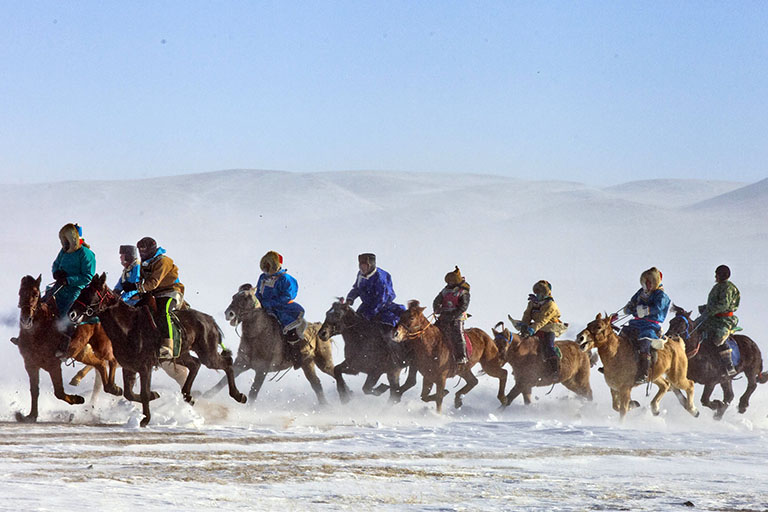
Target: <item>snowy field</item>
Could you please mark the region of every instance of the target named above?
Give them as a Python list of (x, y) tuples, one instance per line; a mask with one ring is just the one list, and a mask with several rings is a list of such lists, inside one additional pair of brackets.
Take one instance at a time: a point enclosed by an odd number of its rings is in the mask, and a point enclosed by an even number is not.
[[(698, 419), (687, 414), (671, 394), (663, 399), (661, 416), (651, 416), (643, 387), (634, 388), (633, 397), (643, 405), (620, 422), (601, 374), (592, 368), (593, 403), (581, 401), (562, 387), (536, 389), (530, 407), (518, 401), (499, 411), (494, 380), (485, 375), (456, 411), (449, 396), (442, 416), (418, 399), (418, 388), (408, 392), (400, 404), (361, 394), (362, 376), (347, 378), (355, 397), (342, 407), (330, 376), (319, 374), (331, 404), (320, 408), (302, 374), (294, 371), (265, 383), (257, 402), (239, 405), (223, 393), (191, 406), (183, 402), (174, 381), (158, 371), (152, 383), (162, 396), (152, 403), (152, 422), (140, 430), (141, 407), (102, 393), (91, 402), (92, 375), (76, 390), (88, 399), (85, 405), (69, 406), (53, 397), (49, 377), (41, 375), (40, 423), (17, 425), (13, 415), (29, 410), (28, 380), (18, 350), (6, 340), (18, 332), (17, 292), (21, 276), (41, 274), (50, 282), (50, 266), (59, 248), (57, 232), (65, 222), (79, 222), (111, 285), (119, 274), (118, 246), (153, 235), (179, 266), (191, 305), (214, 316), (226, 333), (225, 344), (234, 349), (239, 337), (222, 315), (238, 285), (258, 279), (258, 259), (270, 248), (284, 254), (286, 269), (300, 281), (299, 297), (309, 320), (320, 321), (335, 297), (347, 293), (355, 277), (357, 253), (376, 252), (380, 266), (391, 272), (400, 302), (413, 298), (429, 303), (442, 286), (443, 275), (457, 264), (473, 287), (469, 325), (489, 329), (499, 320), (522, 313), (533, 282), (548, 279), (572, 338), (596, 313), (616, 311), (637, 290), (640, 271), (655, 265), (663, 271), (666, 290), (674, 302), (690, 310), (706, 300), (716, 265), (727, 263), (742, 294), (739, 323), (766, 353), (768, 323), (763, 306), (768, 300), (768, 180), (755, 183), (667, 180), (636, 182), (602, 188), (575, 183), (523, 181), (495, 176), (383, 173), (287, 173), (260, 171), (229, 171), (149, 180), (2, 186), (0, 203), (7, 243), (1, 248), (0, 303), (0, 510), (202, 510), (405, 510), (768, 510), (768, 391), (759, 386), (745, 415), (731, 408), (720, 422), (705, 408)], [(194, 388), (206, 391), (221, 375), (202, 368)], [(240, 390), (248, 393), (252, 371), (237, 379)], [(335, 339), (334, 361), (342, 360), (343, 341)], [(746, 386), (743, 378), (734, 385), (738, 397)], [(67, 367), (65, 382), (77, 371)]]

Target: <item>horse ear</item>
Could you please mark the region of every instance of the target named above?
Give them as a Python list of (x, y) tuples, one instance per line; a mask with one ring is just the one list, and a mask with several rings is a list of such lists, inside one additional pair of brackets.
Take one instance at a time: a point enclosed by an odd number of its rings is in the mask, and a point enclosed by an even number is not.
[(595, 318), (595, 320), (600, 320), (602, 317), (601, 313), (598, 313)]
[(36, 280), (37, 287), (39, 288), (39, 287), (41, 283), (41, 274), (39, 274), (38, 278)]
[(504, 323), (503, 321), (499, 321), (492, 329), (492, 332), (494, 332), (494, 334), (500, 334), (504, 329)]
[(612, 324), (616, 322), (618, 318), (618, 315), (615, 313), (611, 315), (610, 319), (610, 323)]

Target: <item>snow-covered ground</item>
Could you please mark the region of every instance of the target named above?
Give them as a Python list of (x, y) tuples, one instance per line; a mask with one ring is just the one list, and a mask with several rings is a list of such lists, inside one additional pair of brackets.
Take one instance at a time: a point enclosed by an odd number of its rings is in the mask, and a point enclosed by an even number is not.
[[(118, 246), (153, 235), (178, 265), (192, 306), (213, 314), (226, 333), (225, 343), (235, 349), (238, 336), (222, 315), (238, 285), (258, 279), (258, 258), (270, 248), (283, 253), (287, 270), (300, 281), (299, 297), (310, 320), (321, 320), (334, 298), (347, 292), (355, 277), (357, 253), (376, 252), (380, 266), (392, 273), (400, 302), (413, 298), (429, 303), (442, 286), (442, 276), (457, 264), (472, 286), (471, 325), (489, 330), (496, 321), (522, 313), (530, 287), (537, 279), (549, 279), (572, 338), (598, 312), (618, 310), (638, 287), (639, 272), (654, 265), (662, 269), (666, 291), (675, 303), (690, 309), (705, 301), (717, 264), (727, 263), (742, 293), (741, 324), (765, 352), (768, 269), (763, 257), (768, 247), (768, 179), (754, 184), (673, 180), (635, 182), (606, 188), (563, 182), (531, 182), (495, 176), (352, 172), (299, 174), (244, 170), (148, 180), (3, 186), (0, 190), (0, 215), (5, 219), (0, 302), (0, 510), (108, 509), (113, 510), (250, 509), (591, 510), (768, 510), (768, 473), (763, 469), (768, 450), (768, 392), (759, 386), (745, 415), (732, 408), (719, 423), (703, 408), (701, 418), (690, 417), (671, 395), (662, 400), (662, 415), (652, 416), (642, 387), (632, 394), (643, 405), (620, 424), (601, 374), (592, 369), (593, 403), (583, 402), (561, 387), (536, 389), (531, 407), (518, 402), (499, 411), (494, 380), (484, 375), (458, 411), (448, 406), (440, 416), (411, 389), (400, 404), (390, 405), (386, 398), (361, 395), (362, 376), (347, 379), (356, 392), (350, 405), (339, 404), (332, 378), (319, 374), (331, 405), (320, 408), (300, 371), (265, 383), (257, 402), (240, 406), (223, 393), (190, 406), (182, 401), (174, 381), (158, 372), (153, 381), (162, 398), (152, 403), (152, 423), (139, 430), (140, 409), (135, 405), (102, 393), (93, 404), (70, 406), (55, 399), (47, 375), (42, 376), (39, 425), (15, 424), (14, 413), (29, 409), (28, 381), (17, 349), (5, 340), (18, 332), (17, 292), (21, 276), (42, 274), (50, 281), (50, 265), (59, 248), (57, 231), (65, 222), (79, 222), (111, 284), (119, 274)], [(202, 368), (194, 388), (205, 391), (220, 375)], [(248, 391), (252, 372), (237, 379), (241, 391)], [(344, 345), (337, 339), (333, 353), (339, 363)], [(77, 390), (88, 397), (92, 376)], [(744, 379), (735, 383), (737, 397), (745, 389)], [(76, 370), (65, 368), (66, 381)]]

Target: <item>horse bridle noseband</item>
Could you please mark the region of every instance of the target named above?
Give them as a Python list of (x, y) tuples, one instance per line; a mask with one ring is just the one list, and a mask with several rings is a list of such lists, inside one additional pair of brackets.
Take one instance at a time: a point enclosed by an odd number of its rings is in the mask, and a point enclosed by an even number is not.
[(81, 304), (85, 309), (83, 313), (86, 317), (91, 317), (101, 312), (106, 308), (101, 306), (107, 300), (114, 298), (115, 296), (108, 290), (103, 293), (99, 290), (95, 290), (95, 293), (99, 301), (95, 301), (90, 304), (86, 304), (78, 298), (75, 302), (75, 304)]

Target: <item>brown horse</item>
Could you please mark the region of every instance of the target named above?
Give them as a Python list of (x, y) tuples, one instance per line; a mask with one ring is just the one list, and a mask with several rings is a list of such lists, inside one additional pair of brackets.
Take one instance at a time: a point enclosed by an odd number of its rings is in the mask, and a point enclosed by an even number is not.
[[(57, 329), (54, 304), (40, 301), (40, 291), (41, 275), (36, 279), (29, 275), (22, 278), (19, 292), (20, 324), (20, 333), (17, 343), (29, 377), (31, 398), (31, 410), (27, 416), (16, 412), (16, 419), (21, 422), (36, 422), (38, 415), (39, 383), (39, 369), (49, 372), (56, 397), (70, 404), (81, 404), (85, 401), (81, 396), (68, 394), (64, 391), (62, 378), (61, 361), (55, 355), (57, 349), (64, 339), (64, 335)], [(114, 384), (115, 372), (117, 363), (113, 355), (110, 341), (101, 325), (101, 323), (79, 325), (75, 330), (70, 343), (70, 352), (76, 360), (95, 367), (99, 372), (106, 391), (116, 395), (122, 394), (122, 390)]]
[[(233, 369), (236, 376), (250, 369), (255, 371), (254, 380), (248, 397), (251, 402), (255, 401), (266, 377), (267, 373), (285, 370), (293, 367), (293, 361), (285, 352), (281, 328), (276, 318), (266, 312), (255, 295), (256, 289), (249, 284), (245, 284), (240, 287), (225, 311), (225, 316), (232, 326), (242, 325), (242, 334), (237, 356), (233, 364)], [(325, 373), (332, 376), (334, 367), (330, 340), (322, 340), (318, 338), (319, 323), (309, 323), (306, 329), (301, 343), (302, 361), (301, 367), (320, 404), (326, 404), (323, 388), (315, 370), (316, 366)], [(203, 397), (211, 397), (225, 386), (227, 380), (223, 379), (204, 394)]]
[[(703, 405), (716, 411), (715, 419), (721, 419), (734, 397), (731, 379), (722, 375), (720, 357), (712, 343), (702, 343), (700, 331), (694, 326), (695, 322), (691, 318), (691, 312), (672, 304), (672, 310), (676, 316), (671, 319), (667, 334), (679, 336), (684, 339), (689, 360), (687, 376), (694, 381), (705, 386), (700, 400)], [(763, 363), (760, 349), (750, 337), (743, 335), (733, 335), (741, 356), (736, 369), (738, 373), (743, 372), (748, 382), (746, 390), (740, 398), (738, 409), (739, 413), (744, 413), (749, 405), (749, 399), (759, 383), (767, 383), (768, 375), (763, 372)], [(709, 400), (714, 388), (718, 383), (723, 391), (723, 400)]]
[[(595, 319), (586, 326), (578, 335), (576, 341), (584, 353), (596, 347), (604, 368), (605, 381), (611, 390), (613, 408), (620, 413), (622, 420), (630, 408), (631, 390), (634, 386), (637, 367), (634, 351), (631, 341), (625, 337), (617, 335), (612, 322), (614, 318), (610, 316), (603, 317), (598, 313)], [(659, 402), (671, 386), (686, 392), (686, 397), (683, 406), (692, 416), (697, 417), (699, 413), (694, 404), (694, 383), (687, 378), (687, 359), (683, 342), (680, 338), (674, 337), (668, 339), (662, 348), (657, 350), (657, 358), (650, 370), (650, 379), (659, 389), (651, 402), (651, 410), (654, 415), (659, 415)]]
[[(478, 381), (470, 369), (479, 362), (483, 370), (488, 374), (499, 379), (499, 388), (497, 396), (502, 405), (506, 405), (505, 389), (508, 371), (502, 367), (504, 362), (492, 338), (478, 327), (465, 330), (471, 343), (471, 352), (468, 363), (456, 366), (452, 344), (443, 335), (442, 331), (436, 326), (430, 323), (423, 313), (425, 308), (420, 306), (419, 301), (413, 300), (408, 303), (408, 308), (402, 315), (395, 329), (393, 339), (398, 342), (412, 340), (413, 351), (416, 367), (423, 377), (421, 399), (426, 402), (436, 401), (437, 413), (441, 412), (443, 398), (447, 392), (444, 387), (448, 378), (458, 375), (466, 381), (466, 385), (456, 392), (454, 405), (458, 409), (462, 404), (462, 396), (476, 386)], [(437, 388), (435, 394), (429, 395), (433, 385)]]
[(535, 336), (524, 338), (511, 332), (505, 327), (503, 322), (498, 322), (492, 330), (496, 344), (505, 360), (512, 368), (515, 380), (515, 385), (506, 396), (506, 405), (510, 405), (516, 397), (521, 394), (526, 405), (530, 404), (532, 388), (539, 386), (550, 386), (560, 382), (568, 389), (590, 401), (593, 397), (590, 382), (590, 374), (591, 362), (588, 354), (580, 350), (578, 344), (573, 341), (563, 340), (555, 342), (562, 355), (559, 366), (559, 378), (555, 379), (549, 366), (541, 354), (541, 341)]
[[(112, 341), (114, 353), (122, 368), (124, 383), (124, 396), (130, 400), (141, 401), (144, 418), (139, 423), (145, 427), (151, 419), (149, 401), (160, 396), (151, 390), (152, 367), (158, 366), (157, 349), (160, 343), (160, 335), (142, 308), (132, 307), (121, 300), (106, 284), (106, 274), (95, 275), (91, 282), (82, 292), (70, 311), (70, 319), (77, 321), (84, 317), (98, 316)], [(184, 334), (180, 353), (175, 362), (187, 368), (189, 372), (181, 391), (186, 402), (193, 402), (191, 387), (202, 363), (209, 368), (224, 370), (228, 378), (230, 397), (241, 403), (246, 403), (246, 397), (236, 389), (232, 367), (232, 357), (229, 351), (217, 352), (223, 335), (212, 316), (191, 309), (175, 311)], [(137, 373), (140, 379), (140, 399), (135, 396), (132, 390)], [(198, 357), (191, 354), (192, 349)]]

